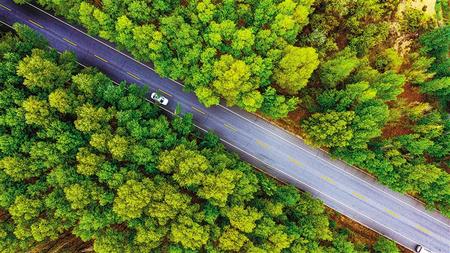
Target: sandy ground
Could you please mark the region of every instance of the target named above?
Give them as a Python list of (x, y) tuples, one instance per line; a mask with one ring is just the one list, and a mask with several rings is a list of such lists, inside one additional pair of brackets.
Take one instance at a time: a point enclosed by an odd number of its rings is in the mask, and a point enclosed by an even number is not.
[(426, 13), (429, 15), (434, 17), (435, 15), (435, 8), (436, 0), (405, 0), (407, 1), (403, 1), (399, 6), (399, 11), (400, 13), (404, 10), (406, 6), (410, 6), (417, 9), (422, 9), (425, 5), (426, 7)]

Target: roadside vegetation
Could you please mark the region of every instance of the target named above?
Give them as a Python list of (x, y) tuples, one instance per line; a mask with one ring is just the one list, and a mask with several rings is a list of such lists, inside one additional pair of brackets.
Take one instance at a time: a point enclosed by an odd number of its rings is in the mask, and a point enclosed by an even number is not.
[[(431, 208), (436, 208), (450, 218), (450, 177), (448, 173), (450, 145), (448, 107), (450, 94), (449, 55), (450, 34), (448, 1), (443, 0), (422, 2), (405, 0), (338, 0), (256, 0), (234, 1), (191, 0), (187, 1), (173, 0), (86, 1), (82, 0), (58, 1), (37, 0), (39, 4), (86, 28), (88, 32), (115, 43), (121, 49), (128, 50), (138, 60), (151, 62), (160, 75), (184, 81), (187, 91), (194, 92), (202, 103), (208, 106), (216, 105), (223, 98), (229, 106), (236, 105), (250, 112), (257, 112), (271, 119), (281, 119), (283, 126), (299, 133), (310, 143), (328, 149), (335, 157), (367, 170), (392, 189), (419, 197)], [(429, 15), (433, 6), (435, 15)]]
[[(92, 68), (80, 68), (71, 52), (58, 53), (47, 47), (47, 42), (26, 26), (15, 24), (17, 35), (5, 34), (0, 39), (0, 197), (0, 252), (29, 252), (31, 248), (44, 248), (57, 238), (70, 238), (65, 242), (73, 242), (68, 233), (93, 244), (93, 250), (98, 253), (149, 252), (320, 252), (335, 253), (369, 252), (369, 246), (355, 245), (348, 241), (348, 231), (338, 229), (326, 214), (324, 205), (318, 200), (290, 186), (281, 185), (265, 175), (257, 172), (249, 165), (224, 149), (217, 136), (210, 133), (203, 134), (194, 129), (191, 115), (179, 115), (171, 119), (166, 118), (158, 108), (144, 100), (145, 91), (131, 84), (114, 85), (108, 77)], [(373, 248), (377, 252), (388, 252), (396, 246), (388, 241), (381, 241)]]

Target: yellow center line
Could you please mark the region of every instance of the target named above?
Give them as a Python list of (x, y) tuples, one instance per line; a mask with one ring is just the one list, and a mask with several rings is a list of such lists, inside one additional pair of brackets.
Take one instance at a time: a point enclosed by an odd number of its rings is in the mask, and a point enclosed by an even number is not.
[(329, 183), (334, 185), (335, 183), (336, 182), (332, 179), (326, 176), (320, 176), (321, 178)]
[(29, 18), (29, 22), (43, 29), (44, 27), (38, 23), (30, 19)]
[(109, 62), (107, 60), (102, 57), (98, 56), (99, 55), (94, 54), (95, 57), (106, 63)]
[(0, 8), (1, 6), (2, 8), (7, 10), (10, 11), (11, 11), (11, 9), (7, 7), (2, 4), (0, 4)]
[(64, 37), (63, 40), (72, 45), (72, 46), (76, 46), (78, 45), (74, 42)]
[(416, 225), (416, 228), (424, 233), (429, 235), (430, 234), (432, 233), (427, 229), (419, 225)]
[(291, 162), (298, 166), (303, 166), (303, 164), (299, 161), (290, 156), (288, 158), (290, 162)]
[(159, 89), (157, 90), (160, 92), (161, 92), (170, 97), (171, 97), (173, 96), (169, 93), (163, 90)]
[(138, 80), (141, 80), (138, 76), (130, 72), (127, 72), (127, 74), (134, 78)]
[(193, 109), (200, 113), (205, 115), (206, 113), (199, 109), (194, 106), (191, 106), (192, 108)]
[(358, 198), (365, 201), (366, 200), (368, 199), (364, 196), (358, 193), (353, 191), (352, 194)]
[(231, 130), (231, 131), (236, 132), (237, 130), (237, 129), (230, 125), (226, 123), (224, 123), (224, 126)]
[(399, 215), (392, 211), (392, 210), (385, 208), (384, 207), (385, 212), (396, 218), (399, 218)]
[(263, 148), (268, 148), (269, 145), (259, 140), (256, 140), (256, 143)]

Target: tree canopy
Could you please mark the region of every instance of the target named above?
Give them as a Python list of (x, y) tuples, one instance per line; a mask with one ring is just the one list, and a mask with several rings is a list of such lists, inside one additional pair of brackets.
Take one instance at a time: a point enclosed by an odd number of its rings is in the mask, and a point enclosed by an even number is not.
[[(237, 251), (262, 252), (295, 252), (299, 249), (315, 248), (319, 251), (333, 251), (334, 246), (326, 242), (334, 240), (335, 229), (331, 226), (323, 204), (318, 200), (289, 186), (282, 185), (255, 170), (224, 149), (217, 137), (210, 133), (203, 136), (193, 128), (192, 115), (179, 115), (170, 120), (145, 100), (145, 92), (131, 84), (122, 83), (116, 86), (103, 74), (94, 69), (75, 67), (75, 57), (69, 57), (67, 52), (59, 55), (49, 48), (27, 26), (15, 25), (18, 34), (27, 34), (29, 41), (8, 33), (0, 39), (0, 52), (1, 64), (13, 64), (15, 69), (1, 76), (0, 91), (0, 202), (0, 252), (27, 252), (40, 243), (45, 243), (71, 233), (86, 242), (92, 241), (95, 252), (199, 252)], [(153, 15), (145, 12), (139, 12), (135, 15)], [(60, 78), (59, 74), (64, 74), (64, 83)], [(46, 66), (55, 72), (47, 72)]]

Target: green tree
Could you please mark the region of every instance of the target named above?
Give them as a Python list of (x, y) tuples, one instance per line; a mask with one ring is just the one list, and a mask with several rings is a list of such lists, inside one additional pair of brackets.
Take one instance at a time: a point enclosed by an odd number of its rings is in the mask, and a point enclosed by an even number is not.
[[(170, 252), (222, 251), (277, 252), (289, 250), (331, 251), (329, 244), (322, 242), (333, 240), (323, 204), (292, 188), (283, 187), (227, 151), (216, 136), (210, 133), (205, 135), (192, 129), (192, 117), (188, 116), (171, 121), (144, 99), (147, 91), (123, 82), (117, 87), (104, 75), (92, 68), (81, 69), (74, 64), (74, 56), (70, 52), (60, 55), (45, 46), (36, 54), (53, 64), (66, 75), (64, 83), (39, 87), (24, 84), (24, 78), (16, 75), (17, 65), (26, 57), (31, 57), (32, 34), (25, 31), (22, 39), (10, 34), (0, 39), (0, 187), (0, 252), (27, 252), (69, 233), (87, 242), (92, 241), (95, 252), (149, 252), (159, 249)], [(139, 47), (131, 50), (134, 55), (138, 50), (142, 57), (155, 57), (157, 68), (184, 68), (173, 75), (182, 77), (193, 72), (192, 83), (185, 86), (189, 91), (201, 87), (212, 88), (214, 64), (224, 55), (233, 55), (231, 65), (240, 61), (229, 74), (242, 73), (238, 66), (246, 66), (245, 82), (251, 82), (253, 89), (236, 94), (236, 104), (249, 110), (257, 110), (263, 102), (260, 90), (268, 90), (266, 104), (276, 114), (286, 113), (294, 107), (295, 98), (288, 101), (271, 87), (273, 66), (282, 58), (282, 50), (274, 49), (255, 54), (258, 30), (268, 28), (274, 18), (282, 12), (281, 20), (294, 20), (293, 27), (281, 27), (277, 30), (285, 39), (273, 37), (264, 42), (280, 48), (286, 48), (285, 38), (293, 38), (306, 21), (309, 3), (298, 4), (288, 0), (280, 3), (251, 1), (239, 3), (227, 0), (220, 5), (207, 6), (203, 12), (206, 23), (193, 12), (198, 4), (190, 2), (185, 6), (173, 1), (154, 0), (145, 4), (151, 8), (141, 11), (136, 9), (144, 4), (103, 0), (101, 9), (86, 4), (88, 21), (96, 24), (100, 36), (116, 39), (114, 20), (126, 16), (120, 23), (121, 36), (132, 37), (137, 46), (136, 28), (141, 27), (139, 38), (151, 38), (146, 42), (140, 41)], [(430, 166), (418, 166), (419, 172), (406, 180), (421, 182), (403, 190), (420, 190), (428, 201), (444, 202), (447, 198), (449, 177)], [(417, 119), (417, 134), (436, 143), (432, 156), (438, 156), (446, 150), (443, 121), (430, 114), (427, 118)], [(371, 90), (364, 85), (347, 85), (349, 97), (355, 97), (355, 113), (361, 117), (377, 112), (369, 102), (375, 100), (364, 92)], [(54, 2), (42, 0), (41, 4), (72, 20), (79, 20), (80, 2)], [(251, 11), (260, 5), (257, 30)], [(217, 47), (202, 48), (198, 42), (204, 38), (206, 43), (217, 43)], [(402, 173), (408, 174), (412, 168), (405, 163), (398, 163)], [(398, 139), (392, 142), (396, 150), (405, 151)], [(246, 43), (253, 37), (254, 43), (250, 48)], [(149, 20), (137, 21), (147, 14)]]
[(248, 238), (243, 234), (236, 229), (228, 227), (224, 231), (221, 235), (219, 239), (219, 248), (223, 250), (230, 251), (239, 252), (243, 246), (248, 240)]
[(343, 51), (338, 54), (333, 58), (325, 62), (321, 65), (319, 69), (320, 73), (320, 79), (323, 84), (331, 87), (335, 87), (339, 83), (345, 80), (355, 69), (359, 65), (360, 61), (355, 55), (356, 54), (348, 49)]
[(65, 188), (64, 187), (64, 192), (67, 199), (71, 204), (71, 208), (74, 209), (83, 209), (91, 202), (91, 198), (89, 192), (88, 193), (86, 187), (77, 183)]
[(197, 193), (198, 196), (204, 198), (208, 200), (213, 204), (217, 205), (221, 207), (225, 206), (228, 199), (228, 196), (232, 193), (235, 186), (235, 182), (243, 175), (240, 173), (229, 170), (223, 170), (220, 174), (216, 175), (207, 175), (202, 183), (202, 187)]
[(435, 61), (432, 63), (431, 70), (435, 72), (437, 77), (441, 77), (450, 76), (450, 69), (449, 71), (450, 63), (450, 59), (448, 55), (449, 51), (450, 37), (450, 25), (445, 25), (429, 32), (425, 34), (420, 37), (420, 41), (423, 46), (421, 49), (422, 51), (435, 58)]
[(350, 144), (350, 140), (351, 140), (353, 136), (353, 132), (351, 128), (351, 124), (355, 117), (355, 113), (352, 111), (338, 112), (333, 111), (326, 113), (318, 113), (314, 114), (309, 118), (304, 121), (301, 126), (305, 131), (307, 135), (309, 140), (313, 142), (316, 145), (328, 147), (344, 147)]
[(278, 85), (292, 94), (296, 94), (299, 90), (305, 87), (312, 73), (317, 67), (319, 64), (318, 56), (313, 48), (302, 48), (291, 46), (287, 46), (283, 52), (283, 57), (280, 61), (278, 67), (274, 71), (274, 78)]
[(263, 94), (264, 99), (261, 107), (261, 111), (266, 115), (276, 119), (287, 117), (288, 113), (296, 109), (299, 102), (299, 99), (296, 97), (287, 98), (281, 95), (277, 95), (275, 89), (269, 86)]
[(50, 90), (56, 87), (60, 87), (69, 78), (68, 73), (64, 71), (52, 61), (45, 58), (45, 52), (39, 49), (34, 49), (31, 55), (24, 58), (20, 61), (17, 67), (17, 75), (24, 77), (24, 85), (28, 86), (30, 90), (36, 91), (40, 89), (45, 90)]
[(129, 152), (129, 141), (125, 137), (117, 135), (115, 135), (108, 141), (107, 145), (110, 152), (113, 158), (117, 160), (121, 161), (125, 160)]
[(256, 226), (256, 221), (260, 219), (263, 215), (254, 208), (248, 207), (250, 208), (246, 208), (243, 206), (233, 206), (225, 211), (225, 214), (228, 218), (232, 226), (237, 229), (243, 232), (248, 233), (252, 232), (253, 230)]
[(30, 52), (33, 48), (46, 49), (48, 45), (47, 41), (44, 37), (28, 26), (24, 24), (19, 23), (15, 23), (13, 24), (13, 28), (16, 32), (19, 39), (20, 37), (20, 41), (17, 42), (17, 50), (20, 52)]
[(420, 84), (420, 88), (422, 93), (431, 94), (439, 97), (443, 99), (445, 101), (446, 99), (447, 101), (450, 94), (450, 75), (449, 77), (445, 77), (437, 79), (434, 79), (430, 81)]
[(194, 221), (190, 218), (185, 216), (180, 216), (177, 221), (177, 222), (171, 225), (171, 229), (170, 240), (176, 243), (180, 243), (185, 248), (194, 250), (198, 250), (204, 245), (205, 245), (208, 240), (209, 230), (209, 226), (202, 226)]
[(173, 179), (183, 186), (197, 186), (201, 184), (205, 178), (205, 171), (210, 167), (208, 160), (203, 156), (192, 150), (187, 150), (184, 145), (180, 145), (171, 151), (166, 151), (161, 153), (159, 160), (158, 168), (161, 172), (168, 173), (173, 173)]
[(204, 106), (208, 107), (219, 104), (220, 100), (219, 96), (215, 95), (214, 91), (212, 89), (205, 87), (201, 86), (203, 87), (198, 87), (195, 91), (195, 93), (199, 100)]
[(84, 147), (79, 149), (77, 154), (76, 155), (76, 159), (78, 163), (76, 167), (78, 173), (83, 175), (87, 175), (87, 176), (95, 174), (97, 172), (104, 161), (104, 157), (91, 152), (88, 148)]
[(375, 244), (374, 247), (375, 252), (380, 253), (398, 253), (400, 252), (395, 243), (395, 242), (392, 241), (383, 237), (379, 237), (379, 238)]
[(402, 58), (397, 52), (394, 48), (389, 48), (385, 50), (384, 50), (381, 55), (379, 55), (375, 61), (375, 65), (378, 70), (382, 71), (382, 72), (391, 70), (397, 72), (398, 72), (403, 60)]
[(396, 74), (392, 71), (388, 71), (380, 75), (374, 83), (372, 84), (373, 88), (375, 88), (377, 92), (377, 97), (385, 101), (388, 101), (395, 100), (397, 96), (403, 92), (403, 85), (406, 81), (404, 76), (402, 75)]
[(251, 74), (250, 67), (243, 61), (234, 59), (231, 55), (222, 55), (220, 60), (214, 63), (213, 72), (213, 76), (217, 79), (211, 84), (215, 92), (220, 95), (224, 97), (227, 102), (227, 105), (230, 106), (234, 105), (244, 96), (254, 91), (258, 88), (251, 80)]
[(97, 35), (99, 31), (99, 25), (97, 21), (93, 16), (93, 13), (96, 8), (91, 4), (86, 2), (81, 2), (79, 6), (79, 20), (83, 26), (87, 28), (87, 29), (90, 34)]
[(428, 30), (433, 26), (433, 22), (431, 16), (427, 15), (421, 10), (411, 7), (406, 7), (402, 14), (403, 16), (401, 20), (401, 27), (403, 31), (403, 32), (412, 33), (422, 33)]
[(52, 118), (52, 114), (50, 108), (50, 107), (47, 101), (38, 99), (37, 97), (31, 96), (28, 99), (23, 102), (22, 106), (25, 111), (25, 115), (26, 123), (29, 124), (33, 124), (44, 127), (51, 122)]
[(127, 48), (131, 48), (130, 49), (134, 48), (134, 43), (132, 31), (133, 31), (134, 25), (130, 19), (125, 15), (121, 15), (123, 16), (118, 17), (116, 22), (115, 25), (115, 29), (117, 33), (116, 41)]
[(83, 132), (89, 133), (97, 131), (101, 129), (103, 125), (111, 119), (111, 115), (102, 107), (96, 107), (90, 104), (84, 104), (76, 109), (77, 118), (74, 122), (76, 129)]
[(71, 93), (66, 91), (66, 90), (59, 88), (50, 93), (48, 97), (49, 105), (57, 110), (61, 113), (73, 113), (74, 111), (74, 107), (77, 106), (73, 103), (76, 101), (75, 95)]
[(123, 185), (119, 188), (117, 192), (117, 196), (114, 200), (114, 204), (113, 208), (114, 212), (124, 219), (130, 219), (137, 218), (141, 217), (145, 207), (150, 203), (151, 192), (155, 190), (152, 182), (148, 179), (144, 179), (141, 181), (129, 180)]

